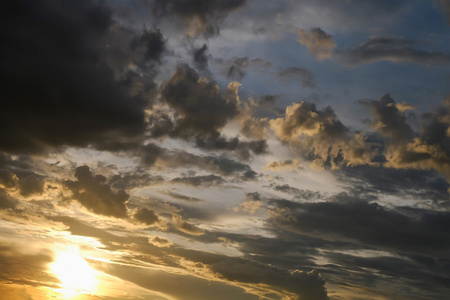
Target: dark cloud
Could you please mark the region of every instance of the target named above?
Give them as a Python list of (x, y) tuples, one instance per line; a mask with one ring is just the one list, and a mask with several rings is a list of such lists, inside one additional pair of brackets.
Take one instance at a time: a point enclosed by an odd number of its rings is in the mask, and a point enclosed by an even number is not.
[(364, 165), (342, 168), (334, 172), (343, 183), (351, 183), (350, 189), (361, 196), (371, 194), (376, 195), (381, 194), (398, 196), (404, 198), (410, 198), (414, 201), (421, 200), (427, 201), (432, 200), (436, 202), (445, 201), (449, 200), (449, 192), (450, 184), (441, 176), (434, 171), (403, 168), (403, 169), (390, 168)]
[(134, 170), (136, 171), (122, 173), (111, 176), (108, 180), (108, 184), (112, 187), (116, 189), (124, 190), (128, 190), (139, 187), (144, 187), (160, 183), (164, 181), (162, 177), (158, 175), (154, 176), (142, 170)]
[(338, 59), (349, 65), (358, 65), (366, 63), (372, 63), (381, 61), (402, 62), (426, 65), (440, 65), (450, 63), (450, 55), (445, 53), (428, 51), (418, 48), (415, 41), (399, 38), (375, 37), (361, 44), (357, 47), (348, 49), (338, 50), (333, 53), (333, 57)]
[(75, 173), (76, 181), (65, 181), (64, 184), (72, 193), (71, 199), (77, 200), (81, 204), (89, 210), (97, 214), (98, 214), (120, 218), (126, 218), (128, 210), (126, 204), (128, 200), (129, 196), (124, 190), (119, 190), (115, 191), (106, 183), (107, 179), (101, 175), (94, 175), (88, 166), (81, 166), (76, 169)]
[(300, 79), (301, 84), (303, 87), (312, 88), (317, 88), (317, 86), (314, 81), (314, 75), (309, 71), (305, 69), (297, 67), (287, 67), (289, 68), (281, 69), (278, 73), (278, 75), (281, 80), (288, 78), (294, 78), (296, 77)]
[(132, 48), (144, 47), (144, 63), (149, 63), (153, 62), (157, 63), (161, 63), (162, 57), (166, 50), (166, 42), (160, 30), (155, 28), (151, 30), (144, 30), (144, 33), (140, 37), (133, 40), (131, 44)]
[(272, 65), (270, 62), (260, 58), (255, 58), (251, 59), (248, 57), (233, 57), (227, 60), (219, 59), (214, 59), (214, 62), (220, 66), (222, 70), (222, 74), (228, 78), (229, 80), (240, 81), (246, 76), (248, 71), (259, 71), (259, 72), (268, 68)]
[(275, 217), (272, 221), (285, 228), (301, 234), (308, 235), (331, 242), (344, 241), (375, 249), (402, 253), (441, 257), (445, 257), (450, 246), (449, 231), (449, 223), (450, 214), (446, 212), (439, 212), (423, 210), (408, 211), (400, 208), (396, 210), (388, 209), (376, 203), (370, 203), (352, 198), (345, 194), (337, 196), (336, 201), (316, 203), (289, 203), (276, 200), (272, 200), (272, 205), (287, 208), (287, 212)]
[(404, 110), (412, 108), (406, 104), (397, 104), (389, 95), (384, 95), (379, 101), (371, 100), (361, 101), (359, 102), (369, 107), (374, 119), (369, 122), (374, 130), (383, 135), (386, 149), (382, 149), (385, 157), (388, 157), (389, 164), (394, 167), (405, 167), (425, 169), (433, 168), (450, 177), (449, 169), (450, 161), (450, 138), (447, 133), (450, 125), (450, 98), (444, 99), (443, 104), (430, 113), (424, 113), (421, 118), (420, 131), (419, 133), (414, 132), (409, 124), (404, 112)]
[(164, 84), (161, 90), (162, 99), (166, 103), (181, 116), (176, 122), (175, 127), (171, 133), (172, 136), (177, 136), (186, 138), (197, 135), (211, 135), (217, 133), (222, 127), (226, 125), (227, 121), (235, 117), (239, 111), (239, 99), (237, 96), (237, 86), (230, 86), (223, 94), (215, 82), (202, 80), (196, 72), (186, 64), (180, 64), (177, 68), (172, 78)]
[(17, 175), (10, 170), (8, 169), (0, 169), (0, 184), (4, 186), (6, 188), (11, 188), (15, 187), (18, 183), (19, 179), (18, 180)]
[(180, 183), (195, 186), (205, 186), (203, 185), (209, 186), (220, 185), (224, 183), (225, 181), (223, 178), (212, 174), (209, 175), (201, 176), (180, 177), (172, 179), (171, 181), (175, 183)]
[(262, 95), (258, 97), (257, 102), (258, 105), (263, 106), (275, 106), (276, 102), (280, 97), (282, 95), (275, 95), (265, 94), (267, 95)]
[(322, 198), (322, 196), (318, 191), (314, 192), (310, 190), (299, 189), (291, 186), (287, 184), (283, 185), (277, 185), (273, 188), (274, 190), (283, 192), (294, 196), (294, 199), (303, 200), (308, 200), (306, 201), (312, 200), (316, 200)]
[(208, 61), (209, 57), (206, 53), (208, 49), (208, 47), (205, 43), (203, 46), (197, 49), (194, 49), (193, 53), (193, 58), (194, 64), (198, 70), (205, 71), (207, 71), (208, 67)]
[(18, 202), (17, 200), (9, 196), (5, 189), (0, 188), (0, 209), (11, 209), (15, 208)]
[(401, 143), (410, 140), (414, 136), (414, 132), (408, 123), (406, 117), (403, 112), (395, 102), (395, 100), (391, 98), (389, 94), (386, 94), (378, 100), (363, 100), (358, 102), (369, 108), (371, 113), (374, 118), (370, 121), (370, 125), (384, 136), (389, 139), (391, 143)]
[(42, 194), (44, 191), (44, 183), (43, 176), (40, 176), (36, 174), (30, 174), (23, 177), (19, 177), (19, 186), (20, 194), (25, 197), (36, 194)]
[(161, 18), (168, 17), (176, 21), (180, 20), (184, 21), (183, 28), (189, 36), (196, 36), (201, 35), (205, 37), (211, 37), (219, 34), (220, 29), (220, 25), (227, 15), (234, 10), (238, 9), (245, 5), (246, 0), (213, 0), (209, 1), (197, 0), (140, 0), (139, 3), (144, 7), (149, 8), (154, 15)]
[(144, 207), (140, 208), (136, 208), (134, 211), (132, 216), (134, 220), (147, 225), (155, 225), (159, 220), (158, 216), (155, 213), (155, 212)]
[(1, 35), (6, 46), (1, 49), (1, 77), (5, 78), (0, 97), (4, 99), (0, 116), (0, 148), (7, 151), (34, 152), (65, 145), (84, 146), (91, 144), (98, 144), (107, 139), (122, 134), (134, 137), (145, 129), (144, 110), (147, 101), (138, 95), (130, 96), (130, 87), (125, 83), (117, 80), (113, 71), (103, 58), (105, 52), (104, 39), (113, 23), (110, 10), (107, 6), (86, 0), (77, 1), (76, 5), (72, 1), (38, 0), (11, 3), (3, 11)]
[(269, 265), (265, 265), (249, 261), (234, 259), (229, 259), (212, 265), (211, 270), (221, 277), (234, 281), (263, 284), (267, 284), (282, 288), (297, 295), (302, 299), (317, 300), (321, 300), (329, 299), (325, 287), (325, 280), (321, 278), (320, 274), (315, 270), (308, 272), (297, 270), (291, 272)]
[(190, 202), (204, 202), (204, 200), (195, 197), (189, 196), (188, 196), (181, 194), (173, 192), (168, 192), (167, 194), (172, 197), (179, 200)]

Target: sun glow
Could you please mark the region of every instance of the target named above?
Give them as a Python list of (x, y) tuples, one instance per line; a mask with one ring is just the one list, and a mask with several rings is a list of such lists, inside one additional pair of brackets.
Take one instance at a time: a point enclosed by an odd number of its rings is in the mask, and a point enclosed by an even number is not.
[(61, 289), (57, 291), (64, 295), (66, 299), (70, 299), (82, 294), (91, 294), (95, 293), (97, 282), (96, 275), (96, 271), (90, 267), (84, 258), (82, 258), (77, 250), (71, 250), (73, 251), (60, 252), (57, 256), (56, 260), (51, 264), (51, 270), (61, 282)]

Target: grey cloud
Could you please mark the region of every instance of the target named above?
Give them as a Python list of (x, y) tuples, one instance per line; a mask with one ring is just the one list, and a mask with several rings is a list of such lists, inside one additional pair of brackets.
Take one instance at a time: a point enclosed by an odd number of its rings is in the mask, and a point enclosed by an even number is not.
[(150, 210), (144, 207), (140, 208), (136, 208), (133, 213), (132, 218), (137, 221), (141, 223), (143, 223), (150, 226), (151, 225), (155, 225), (159, 220), (158, 216), (157, 216), (153, 210)]
[(316, 57), (318, 61), (331, 58), (333, 49), (336, 47), (336, 43), (334, 42), (333, 37), (325, 32), (319, 28), (312, 28), (308, 34), (303, 29), (297, 30), (300, 37), (298, 41), (299, 42), (307, 47), (308, 51)]
[(396, 104), (394, 99), (392, 99), (388, 93), (377, 100), (362, 100), (358, 102), (370, 108), (370, 111), (374, 118), (370, 123), (373, 128), (389, 139), (391, 143), (401, 143), (409, 140), (414, 136), (414, 132), (408, 123), (406, 117)]
[(287, 67), (289, 68), (281, 69), (278, 73), (278, 75), (280, 79), (293, 78), (298, 77), (303, 87), (312, 88), (317, 88), (317, 86), (314, 81), (314, 75), (309, 71), (305, 69), (297, 67)]
[(205, 43), (203, 46), (197, 49), (194, 49), (193, 54), (193, 60), (195, 65), (197, 69), (203, 71), (207, 71), (208, 67), (208, 61), (209, 57), (206, 53), (208, 49), (208, 47)]
[(1, 184), (6, 188), (12, 188), (16, 186), (19, 180), (16, 175), (15, 173), (8, 169), (0, 169), (0, 184)]
[(264, 154), (268, 153), (268, 147), (266, 139), (247, 141), (242, 141), (238, 138), (232, 138), (227, 140), (226, 138), (216, 134), (208, 137), (197, 137), (196, 141), (196, 145), (200, 148), (207, 150), (221, 150), (234, 151), (238, 157), (244, 160), (248, 160), (252, 153), (257, 155)]
[(404, 168), (401, 169), (360, 165), (359, 166), (345, 167), (335, 171), (340, 181), (344, 183), (351, 183), (350, 189), (361, 196), (384, 194), (385, 195), (395, 195), (404, 198), (408, 198), (412, 197), (413, 200), (420, 200), (427, 201), (432, 200), (437, 203), (449, 200), (449, 192), (450, 184), (442, 176), (431, 170), (423, 170)]
[(160, 30), (155, 28), (151, 30), (144, 30), (143, 34), (139, 37), (134, 39), (131, 43), (131, 47), (135, 49), (135, 48), (142, 47), (144, 48), (144, 53), (143, 57), (144, 59), (144, 63), (152, 62), (161, 63), (162, 58), (167, 49), (166, 42)]
[(199, 235), (203, 235), (204, 231), (196, 226), (182, 219), (182, 216), (177, 214), (173, 214), (172, 217), (173, 225), (179, 230), (190, 235), (198, 236)]
[(231, 80), (240, 81), (246, 76), (248, 71), (259, 71), (267, 69), (271, 66), (270, 62), (260, 58), (255, 58), (251, 59), (247, 57), (233, 57), (227, 60), (219, 59), (214, 60), (215, 63), (222, 67), (223, 71), (222, 71), (224, 76)]
[(129, 196), (125, 191), (121, 190), (115, 191), (106, 183), (107, 179), (101, 175), (93, 175), (93, 174), (88, 166), (81, 166), (76, 169), (75, 173), (76, 181), (71, 181), (69, 180), (64, 182), (65, 186), (72, 192), (72, 199), (76, 200), (89, 210), (95, 213), (108, 216), (113, 216), (119, 218), (126, 218), (128, 210), (126, 204), (128, 200)]
[(411, 255), (415, 254), (428, 256), (445, 257), (450, 245), (449, 232), (448, 234), (450, 213), (419, 210), (412, 212), (399, 208), (395, 210), (388, 209), (378, 204), (353, 199), (345, 194), (337, 195), (339, 200), (317, 203), (287, 203), (272, 199), (272, 205), (289, 209), (285, 212), (271, 220), (282, 227), (297, 233), (311, 236), (332, 242), (337, 241), (346, 241), (375, 249), (407, 254)]
[(158, 247), (169, 247), (173, 245), (174, 244), (170, 241), (164, 238), (159, 237), (155, 236), (156, 237), (149, 238), (149, 243)]
[(394, 167), (411, 167), (423, 169), (432, 168), (437, 170), (445, 175), (450, 176), (449, 170), (450, 160), (450, 138), (447, 133), (450, 125), (450, 97), (444, 99), (443, 104), (430, 113), (426, 113), (422, 115), (420, 129), (420, 133), (415, 133), (410, 126), (400, 105), (396, 103), (389, 95), (385, 95), (378, 101), (373, 100), (360, 102), (369, 107), (375, 118), (370, 123), (374, 129), (381, 133), (385, 137), (386, 147), (385, 153), (389, 158), (389, 164)]
[(36, 194), (42, 194), (44, 191), (44, 183), (43, 176), (40, 176), (36, 174), (30, 174), (23, 177), (19, 177), (19, 186), (20, 194), (25, 197)]
[(140, 170), (135, 170), (135, 171), (117, 174), (112, 176), (108, 179), (108, 184), (112, 187), (116, 189), (127, 190), (132, 189), (138, 187), (144, 187), (160, 183), (165, 180), (160, 176), (154, 176), (144, 171)]
[(0, 188), (0, 209), (14, 209), (16, 206), (18, 202), (17, 200), (9, 196), (5, 189)]
[(168, 192), (167, 194), (172, 197), (179, 200), (190, 202), (204, 202), (204, 200), (195, 197), (189, 196), (188, 196), (181, 194), (173, 192)]
[(320, 274), (315, 270), (308, 272), (297, 270), (293, 271), (292, 273), (274, 266), (266, 265), (244, 260), (230, 259), (216, 263), (211, 266), (211, 270), (220, 276), (229, 280), (252, 283), (267, 284), (282, 288), (297, 295), (302, 299), (309, 300), (321, 300), (329, 299), (325, 287), (325, 280), (321, 278)]
[(310, 190), (299, 189), (291, 186), (287, 184), (283, 185), (275, 185), (274, 190), (283, 192), (294, 196), (295, 199), (302, 200), (308, 200), (306, 201), (312, 200), (316, 200), (322, 198), (322, 196), (318, 191), (314, 192)]
[(195, 186), (209, 186), (220, 185), (224, 183), (225, 181), (223, 178), (212, 174), (208, 175), (202, 176), (178, 177), (171, 180), (171, 181), (175, 183), (180, 183)]
[(226, 125), (227, 121), (235, 117), (238, 113), (238, 107), (239, 101), (237, 97), (237, 87), (230, 87), (225, 93), (221, 93), (219, 88), (215, 82), (201, 80), (198, 74), (186, 64), (180, 64), (177, 68), (172, 78), (164, 84), (161, 90), (162, 99), (181, 116), (177, 121), (174, 129), (171, 133), (172, 136), (189, 137), (193, 135), (210, 135), (218, 132), (222, 127)]
[(175, 21), (182, 20), (184, 21), (183, 28), (189, 36), (197, 36), (201, 35), (205, 37), (211, 37), (219, 34), (221, 24), (228, 14), (234, 10), (238, 9), (245, 5), (246, 0), (213, 0), (209, 1), (195, 0), (140, 0), (139, 3), (144, 7), (149, 8), (153, 15), (161, 18), (168, 17)]
[(104, 44), (113, 23), (110, 10), (107, 6), (84, 0), (74, 3), (70, 1), (38, 0), (12, 3), (5, 8), (3, 22), (9, 25), (1, 27), (5, 46), (1, 51), (1, 77), (5, 78), (4, 87), (1, 92), (1, 98), (6, 99), (0, 114), (0, 149), (13, 152), (40, 152), (66, 145), (77, 146), (97, 145), (111, 137), (123, 134), (135, 137), (145, 130), (144, 109), (149, 102), (138, 94), (133, 96), (127, 83), (117, 79), (111, 67), (103, 57), (107, 56)]
[(336, 50), (332, 56), (350, 65), (358, 65), (366, 63), (372, 63), (381, 61), (402, 62), (419, 64), (424, 65), (440, 65), (450, 63), (450, 55), (445, 53), (422, 50), (416, 47), (416, 41), (398, 38), (379, 37), (375, 37), (361, 44), (355, 48), (351, 48), (342, 50)]

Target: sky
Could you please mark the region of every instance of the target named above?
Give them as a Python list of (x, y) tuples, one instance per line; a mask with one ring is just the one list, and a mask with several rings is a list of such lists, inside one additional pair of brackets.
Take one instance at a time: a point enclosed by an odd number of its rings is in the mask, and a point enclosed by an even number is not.
[(450, 4), (447, 0), (120, 0), (12, 0), (0, 10), (0, 78), (0, 295), (7, 300), (182, 300), (223, 299), (250, 300), (267, 299), (332, 300), (445, 299), (450, 293)]

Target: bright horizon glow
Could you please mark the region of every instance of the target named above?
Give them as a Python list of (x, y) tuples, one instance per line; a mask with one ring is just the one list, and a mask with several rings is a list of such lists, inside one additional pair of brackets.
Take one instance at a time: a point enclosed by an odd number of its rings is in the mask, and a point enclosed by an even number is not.
[(81, 294), (94, 294), (96, 290), (97, 280), (95, 275), (95, 270), (91, 268), (84, 258), (80, 256), (80, 255), (77, 249), (75, 250), (59, 252), (55, 261), (50, 266), (51, 270), (61, 282), (61, 289), (56, 291), (64, 295), (66, 299), (71, 299)]

